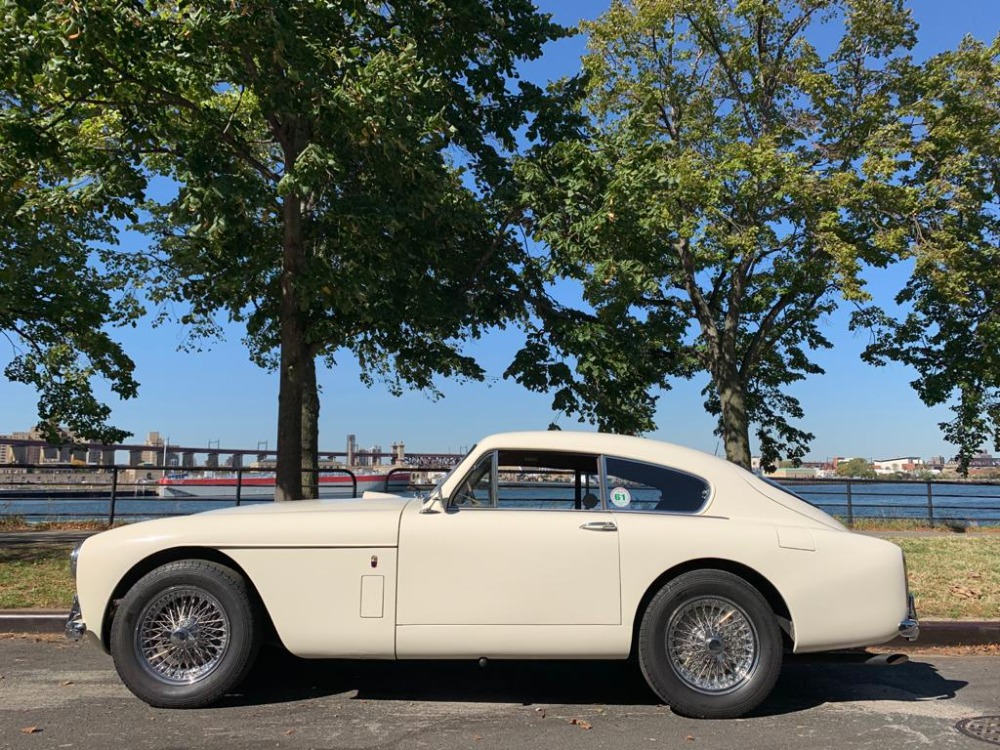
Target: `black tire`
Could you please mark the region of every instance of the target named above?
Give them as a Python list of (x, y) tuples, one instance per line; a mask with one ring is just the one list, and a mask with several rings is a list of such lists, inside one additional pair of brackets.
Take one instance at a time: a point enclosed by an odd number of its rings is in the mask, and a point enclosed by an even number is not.
[(130, 589), (117, 610), (111, 629), (111, 651), (117, 671), (126, 686), (138, 697), (152, 706), (166, 708), (194, 708), (209, 705), (237, 686), (252, 667), (259, 649), (261, 628), (257, 607), (242, 576), (225, 566), (204, 560), (181, 560), (156, 568), (142, 578)]
[(756, 708), (771, 692), (779, 674), (782, 662), (783, 644), (777, 621), (767, 601), (754, 587), (738, 576), (719, 570), (699, 570), (683, 574), (665, 584), (649, 602), (640, 625), (637, 650), (641, 669), (650, 687), (675, 713), (695, 718), (736, 718)]

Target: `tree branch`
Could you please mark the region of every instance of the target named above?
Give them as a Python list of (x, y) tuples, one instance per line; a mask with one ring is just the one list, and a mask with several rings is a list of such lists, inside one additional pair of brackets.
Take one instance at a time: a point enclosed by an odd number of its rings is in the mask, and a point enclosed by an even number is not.
[(702, 28), (689, 13), (684, 15), (695, 30), (708, 44), (717, 57), (721, 68), (734, 94), (734, 99), (739, 107), (746, 125), (750, 133), (756, 138), (759, 134), (758, 130), (754, 123), (746, 100), (746, 96), (729, 65), (727, 59), (719, 41), (709, 24)]

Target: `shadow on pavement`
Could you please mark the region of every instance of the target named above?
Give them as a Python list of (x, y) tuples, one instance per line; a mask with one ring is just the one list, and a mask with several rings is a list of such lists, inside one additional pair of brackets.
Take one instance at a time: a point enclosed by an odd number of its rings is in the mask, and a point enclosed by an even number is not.
[[(636, 662), (576, 661), (493, 661), (485, 669), (470, 661), (394, 662), (298, 659), (279, 649), (266, 649), (239, 693), (228, 696), (219, 706), (252, 705), (297, 701), (351, 693), (356, 700), (514, 703), (518, 704), (655, 705), (661, 703), (645, 684)], [(931, 665), (915, 660), (899, 666), (872, 666), (859, 663), (856, 654), (788, 657), (774, 692), (753, 716), (771, 716), (797, 712), (826, 703), (866, 701), (912, 701), (949, 700), (968, 683), (945, 679)]]
[(755, 712), (754, 716), (779, 715), (803, 710), (827, 703), (939, 701), (953, 699), (968, 682), (944, 678), (931, 664), (915, 660), (895, 666), (864, 664), (867, 655), (845, 653), (841, 654), (821, 654), (788, 658), (775, 688), (768, 700)]

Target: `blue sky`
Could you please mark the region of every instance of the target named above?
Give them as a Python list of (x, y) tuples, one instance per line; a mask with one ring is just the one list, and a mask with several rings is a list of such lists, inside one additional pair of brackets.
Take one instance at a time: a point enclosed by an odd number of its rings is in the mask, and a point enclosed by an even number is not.
[[(495, 333), (467, 347), (490, 374), (485, 383), (440, 382), (444, 398), (436, 401), (419, 392), (393, 397), (382, 387), (367, 388), (360, 382), (357, 365), (345, 355), (336, 369), (321, 372), (320, 446), (328, 450), (342, 450), (348, 433), (356, 434), (361, 447), (404, 440), (409, 451), (458, 451), (492, 432), (522, 429), (543, 429), (554, 420), (564, 428), (593, 429), (572, 417), (551, 413), (549, 396), (533, 394), (500, 376), (522, 341), (517, 331)], [(228, 339), (199, 354), (176, 351), (187, 335), (182, 328), (170, 324), (154, 329), (148, 322), (116, 334), (137, 364), (140, 398), (127, 402), (113, 401), (115, 423), (143, 439), (148, 431), (157, 430), (174, 444), (198, 447), (218, 439), (224, 447), (256, 447), (262, 440), (275, 447), (278, 376), (251, 365), (241, 342), (241, 328), (231, 327)], [(801, 425), (816, 435), (810, 456), (821, 460), (838, 454), (881, 458), (904, 455), (951, 455), (955, 452), (942, 438), (937, 423), (949, 417), (947, 408), (925, 408), (908, 385), (915, 373), (899, 365), (873, 368), (859, 361), (867, 336), (847, 332), (846, 310), (823, 322), (835, 348), (815, 354), (826, 374), (802, 382), (792, 391), (801, 401), (807, 414)], [(988, 41), (1000, 28), (1000, 1), (990, 0), (911, 0), (908, 4), (920, 26), (916, 56), (923, 57), (954, 47), (967, 32)], [(651, 436), (711, 452), (722, 451), (713, 432), (714, 420), (703, 412), (701, 391), (706, 379), (682, 382), (660, 397), (656, 430)], [(524, 67), (524, 77), (540, 82), (576, 72), (586, 40), (579, 37), (551, 44), (542, 58)], [(35, 395), (30, 389), (0, 379), (0, 434), (28, 428), (36, 422)], [(600, 15), (608, 2), (539, 0), (539, 7), (567, 26)], [(877, 299), (889, 299), (906, 279), (899, 269), (878, 274), (870, 286)], [(7, 352), (0, 350), (0, 368), (6, 364)]]

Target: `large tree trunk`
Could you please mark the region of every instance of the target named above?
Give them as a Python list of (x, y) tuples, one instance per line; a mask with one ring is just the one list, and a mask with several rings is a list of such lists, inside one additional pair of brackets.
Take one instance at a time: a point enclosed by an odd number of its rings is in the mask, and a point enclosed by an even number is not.
[(302, 498), (307, 499), (317, 499), (319, 495), (318, 490), (318, 424), (320, 405), (316, 375), (316, 356), (311, 347), (303, 363), (303, 377), (301, 465), (302, 469)]
[(723, 371), (715, 375), (715, 384), (720, 398), (722, 435), (725, 447), (727, 460), (750, 470), (751, 466), (751, 455), (749, 437), (749, 425), (743, 385), (740, 381), (735, 368), (719, 368)]
[(278, 429), (275, 500), (284, 501), (302, 499), (302, 475), (300, 463), (302, 458), (302, 418), (305, 371), (308, 348), (305, 343), (305, 328), (297, 297), (297, 287), (304, 265), (301, 207), (298, 194), (294, 190), (284, 197), (283, 205), (283, 250), (281, 284), (280, 333), (281, 352), (280, 357)]

